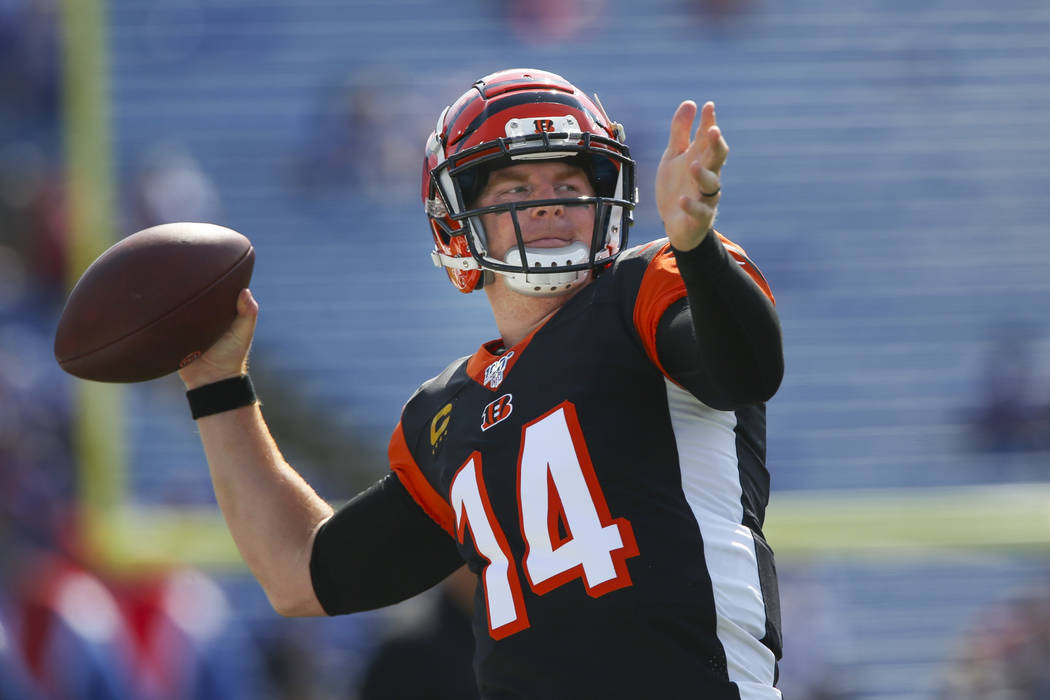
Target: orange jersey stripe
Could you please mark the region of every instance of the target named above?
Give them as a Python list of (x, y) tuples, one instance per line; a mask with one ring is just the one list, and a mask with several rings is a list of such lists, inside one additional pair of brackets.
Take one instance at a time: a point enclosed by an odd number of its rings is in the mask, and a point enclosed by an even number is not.
[[(669, 306), (686, 295), (686, 289), (678, 269), (677, 262), (669, 243), (664, 243), (645, 271), (634, 306), (634, 323), (640, 335), (647, 354), (652, 362), (666, 375), (656, 352), (656, 331), (661, 318)], [(775, 300), (768, 284), (759, 270), (749, 259), (744, 249), (715, 230), (715, 234), (731, 256), (747, 273), (774, 305)]]
[(656, 348), (656, 333), (659, 322), (664, 313), (671, 304), (686, 295), (686, 289), (678, 269), (677, 263), (669, 243), (665, 243), (649, 264), (644, 274), (635, 303), (633, 318), (635, 326), (640, 335), (647, 354), (651, 361), (666, 375), (666, 373), (659, 360)]
[(502, 346), (502, 341), (498, 339), (487, 342), (481, 346), (477, 352), (469, 359), (466, 370), (468, 375), (476, 382), (494, 391), (498, 388), (498, 384), (494, 387), (485, 383), (485, 376), (487, 368), (502, 357), (508, 358), (504, 365), (503, 374), (509, 373), (514, 364), (539, 330), (546, 324), (546, 320), (541, 324), (531, 331), (528, 335), (512, 348), (508, 348), (502, 355), (498, 355), (493, 352)]
[(758, 285), (775, 306), (776, 301), (767, 282), (762, 274), (755, 264), (749, 258), (744, 249), (716, 231), (715, 233), (733, 258), (741, 265), (748, 274)]
[(456, 537), (455, 516), (451, 507), (431, 485), (415, 462), (405, 440), (402, 424), (399, 422), (392, 435), (388, 450), (388, 454), (391, 467), (406, 489), (421, 508), (438, 524), (454, 538)]

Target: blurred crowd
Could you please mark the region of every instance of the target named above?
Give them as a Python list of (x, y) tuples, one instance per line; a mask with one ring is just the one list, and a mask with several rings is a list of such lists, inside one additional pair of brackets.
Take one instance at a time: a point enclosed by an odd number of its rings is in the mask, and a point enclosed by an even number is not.
[[(1031, 329), (1019, 324), (1005, 324), (993, 329), (983, 362), (978, 389), (979, 404), (973, 414), (974, 432), (974, 447), (980, 450), (1003, 453), (1036, 452), (1050, 452), (1050, 377), (1046, 376), (1050, 369), (1038, 344), (1036, 335)], [(1027, 477), (1040, 480), (1050, 477), (1050, 469), (1044, 465), (1043, 469)]]
[(968, 632), (962, 639), (940, 696), (944, 700), (1050, 700), (1050, 589), (1043, 587), (1037, 590), (1010, 595), (986, 609), (970, 623)]
[[(60, 75), (58, 7), (56, 0), (4, 0), (0, 2), (0, 699), (11, 700), (46, 698), (233, 698), (302, 697), (291, 687), (282, 692), (281, 658), (295, 649), (265, 624), (251, 628), (235, 618), (229, 593), (205, 572), (189, 569), (115, 573), (100, 570), (81, 550), (76, 507), (71, 381), (51, 358), (54, 326), (67, 290), (69, 234), (60, 124)], [(127, 194), (127, 225), (137, 227), (181, 217), (176, 213), (190, 211), (201, 217), (216, 217), (217, 196), (188, 156), (177, 149), (161, 149), (145, 158)]]

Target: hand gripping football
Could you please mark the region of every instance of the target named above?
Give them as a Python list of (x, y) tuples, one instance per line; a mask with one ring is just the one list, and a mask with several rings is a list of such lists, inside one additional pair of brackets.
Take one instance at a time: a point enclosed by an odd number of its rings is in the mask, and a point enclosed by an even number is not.
[(231, 229), (207, 223), (171, 223), (145, 229), (114, 244), (89, 266), (71, 292), (57, 326), (54, 353), (62, 369), (78, 377), (103, 382), (140, 382), (164, 376), (193, 361), (219, 338), (236, 317), (236, 301), (240, 291), (249, 285), (254, 263), (254, 250), (248, 238)]

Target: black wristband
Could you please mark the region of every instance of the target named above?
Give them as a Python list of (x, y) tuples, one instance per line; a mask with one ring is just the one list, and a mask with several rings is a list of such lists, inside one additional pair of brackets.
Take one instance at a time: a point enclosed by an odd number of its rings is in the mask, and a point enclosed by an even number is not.
[(198, 387), (187, 391), (186, 395), (190, 405), (192, 416), (194, 420), (211, 415), (251, 405), (257, 403), (257, 398), (253, 385), (249, 376), (245, 374)]

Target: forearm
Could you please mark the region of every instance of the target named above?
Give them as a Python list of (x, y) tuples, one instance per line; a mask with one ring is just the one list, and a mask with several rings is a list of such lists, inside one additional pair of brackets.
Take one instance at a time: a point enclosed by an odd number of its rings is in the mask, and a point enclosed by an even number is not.
[(722, 409), (731, 409), (768, 400), (779, 386), (784, 370), (780, 326), (772, 301), (712, 233), (696, 249), (686, 252), (674, 251), (687, 291), (688, 304), (671, 306), (657, 329), (657, 349), (664, 367), (673, 378), (710, 406)]
[(217, 501), (242, 557), (263, 588), (275, 610), (284, 615), (319, 615), (324, 613), (314, 594), (310, 578), (310, 554), (317, 529), (332, 513), (332, 509), (283, 458), (266, 425), (258, 404), (200, 418), (197, 423), (207, 459)]
[(393, 604), (409, 598), (431, 587), (463, 564), (455, 539), (424, 512), (392, 471), (341, 507), (320, 529), (315, 538), (310, 566), (316, 596), (329, 614), (346, 614)]

